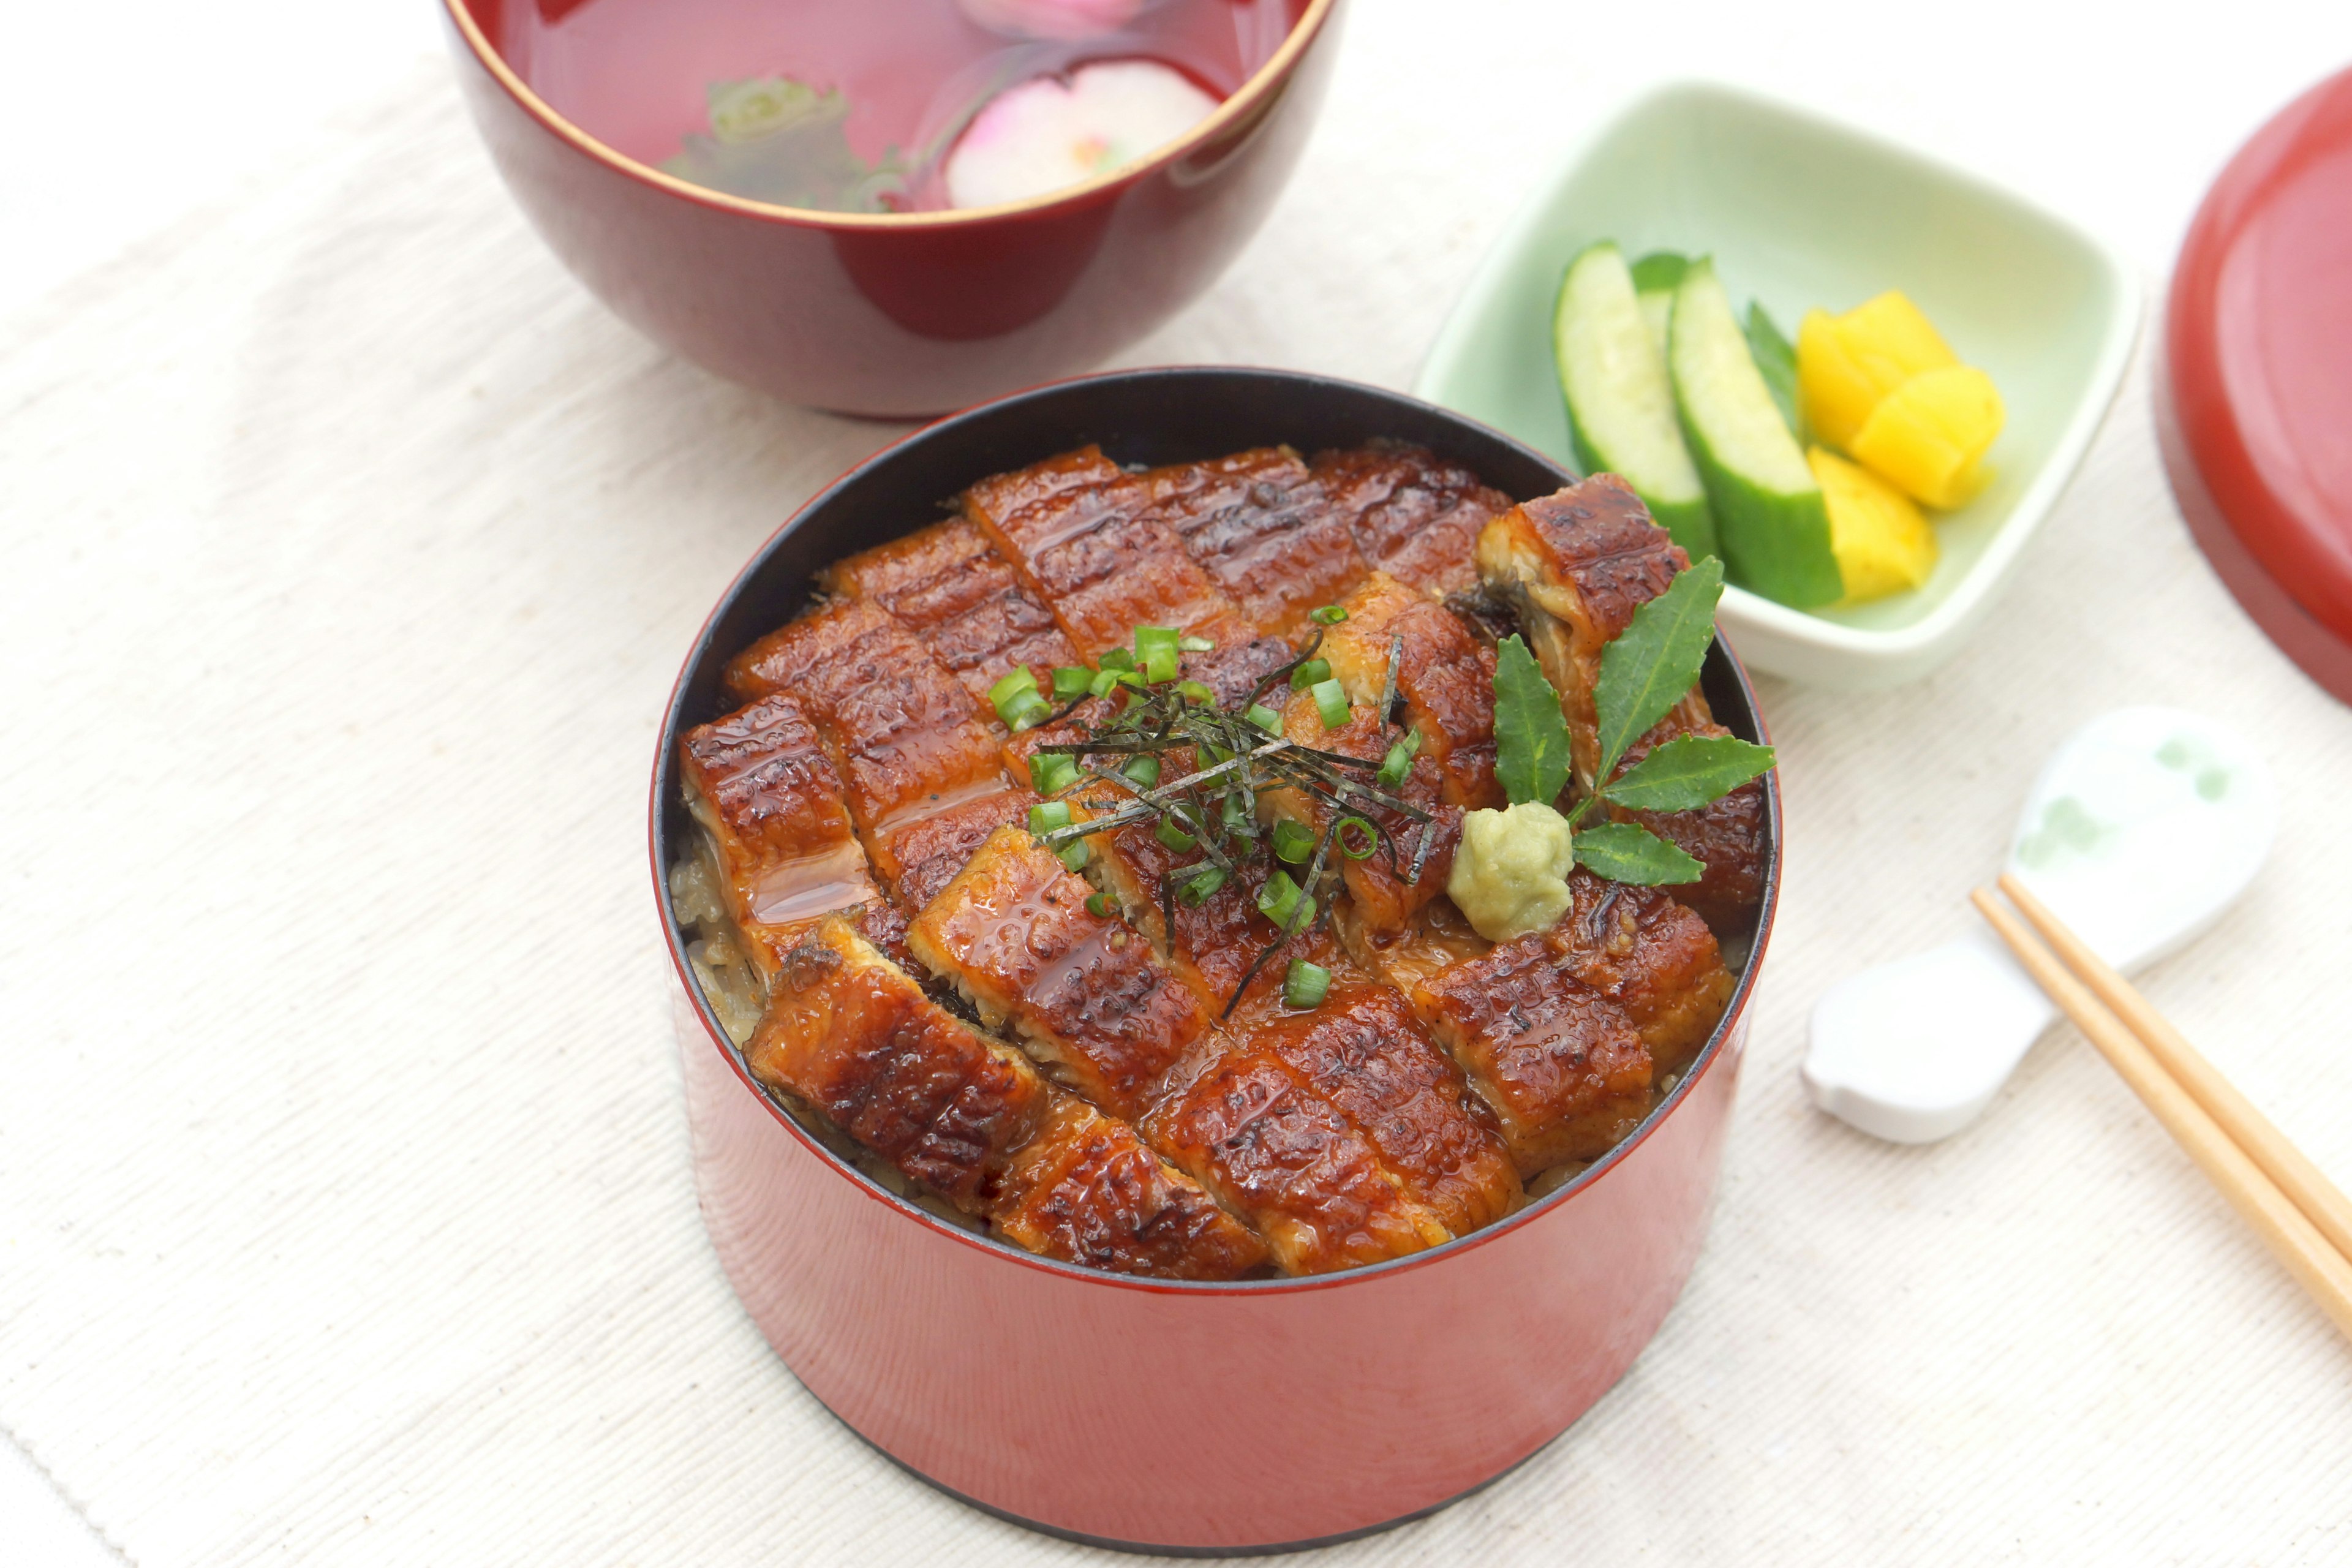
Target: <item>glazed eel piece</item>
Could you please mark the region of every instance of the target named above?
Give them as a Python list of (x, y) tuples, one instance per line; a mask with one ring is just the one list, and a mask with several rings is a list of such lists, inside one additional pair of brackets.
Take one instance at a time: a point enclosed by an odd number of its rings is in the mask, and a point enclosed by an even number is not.
[[(1338, 1049), (1328, 1045), (1283, 1051), (1255, 1029), (1244, 1037), (1226, 1032), (1186, 980), (1155, 956), (1145, 935), (1121, 919), (1087, 908), (1094, 889), (1018, 828), (994, 834), (959, 877), (911, 922), (908, 945), (926, 966), (955, 984), (985, 1021), (1008, 1032), (1050, 1071), (1101, 1109), (1135, 1122), (1149, 1142), (1258, 1232), (1286, 1273), (1318, 1273), (1391, 1258), (1441, 1243), (1455, 1234), (1431, 1201), (1438, 1179), (1396, 1167), (1318, 1083), (1316, 1050), (1328, 1062)], [(1466, 1207), (1449, 1184), (1443, 1194), (1460, 1213)]]
[(909, 976), (837, 916), (825, 919), (782, 957), (765, 1015), (745, 1056), (751, 1070), (768, 1087), (821, 1111), (834, 1127), (930, 1194), (992, 1223), (999, 1234), (1037, 1254), (1118, 1272), (1195, 1279), (1231, 1279), (1262, 1268), (1267, 1256), (1262, 1242), (1143, 1143), (1133, 1128), (1045, 1081), (1022, 1053), (986, 1038), (932, 1001)]
[(824, 915), (877, 902), (881, 897), (856, 835), (838, 775), (804, 710), (789, 696), (775, 694), (688, 732), (680, 745), (680, 768), (686, 803), (701, 833), (726, 909), (763, 984), (771, 980), (782, 956)]
[[(1357, 917), (1379, 931), (1403, 931), (1433, 900), (1442, 900), (1460, 837), (1464, 809), (1444, 800), (1443, 769), (1427, 750), (1413, 757), (1404, 781), (1383, 792), (1413, 806), (1429, 819), (1423, 823), (1366, 798), (1350, 798), (1341, 810), (1299, 790), (1270, 790), (1260, 800), (1268, 816), (1294, 821), (1319, 839), (1338, 816), (1360, 816), (1380, 829), (1380, 844), (1370, 856), (1359, 859), (1336, 851), (1331, 855)], [(1351, 705), (1349, 721), (1337, 730), (1327, 729), (1310, 690), (1294, 694), (1282, 710), (1283, 736), (1303, 747), (1379, 763), (1403, 734), (1400, 726), (1379, 720), (1376, 702)]]
[[(1696, 1054), (1719, 1021), (1736, 984), (1713, 934), (1701, 919), (1662, 889), (1611, 882), (1580, 868), (1570, 873), (1570, 908), (1552, 929), (1500, 944), (1549, 955), (1548, 962), (1569, 979), (1600, 995), (1624, 1015), (1662, 1073), (1680, 1072)], [(1411, 998), (1436, 994), (1440, 977), (1499, 950), (1476, 933), (1448, 899), (1433, 903), (1403, 934), (1384, 938), (1373, 932), (1352, 909), (1342, 910), (1337, 927), (1349, 956)]]
[(1048, 690), (1052, 668), (1077, 663), (1077, 657), (1048, 608), (1021, 585), (1011, 566), (975, 524), (961, 516), (835, 563), (818, 574), (819, 586), (842, 598), (868, 600), (887, 611), (915, 635), (981, 704), (992, 684), (1017, 666), (1030, 667)]
[[(1470, 627), (1437, 600), (1382, 572), (1373, 574), (1341, 603), (1348, 617), (1327, 630), (1318, 649), (1349, 698), (1349, 718), (1340, 729), (1327, 729), (1311, 692), (1294, 693), (1283, 710), (1283, 734), (1301, 747), (1380, 763), (1393, 744), (1416, 736), (1419, 748), (1402, 784), (1387, 792), (1429, 816), (1427, 825), (1364, 800), (1349, 802), (1346, 814), (1364, 816), (1381, 830), (1381, 847), (1367, 859), (1337, 858), (1356, 916), (1370, 930), (1392, 939), (1404, 933), (1425, 908), (1444, 895), (1465, 811), (1505, 804), (1495, 780), (1493, 654)], [(1324, 802), (1290, 790), (1270, 794), (1264, 804), (1271, 816), (1289, 817), (1319, 837), (1336, 813)], [(1384, 716), (1380, 710), (1392, 650), (1397, 656), (1396, 711)]]
[[(1151, 570), (1140, 597), (1126, 600), (1091, 577), (1069, 550), (1040, 550), (1044, 579), (1076, 597), (1070, 612), (1107, 641), (1090, 648), (1087, 662), (1140, 624), (1176, 624), (1238, 613), (1239, 623), (1259, 633), (1287, 633), (1314, 607), (1335, 601), (1366, 575), (1346, 518), (1328, 506), (1303, 462), (1285, 447), (1262, 449), (1129, 475), (1090, 448), (983, 482), (969, 504), (973, 515), (996, 515), (1029, 542), (1079, 516), (1091, 525), (1096, 555), (1114, 559), (1113, 574)], [(819, 586), (838, 597), (870, 600), (896, 616), (982, 701), (995, 680), (1017, 666), (1028, 666), (1046, 689), (1051, 668), (1081, 661), (1055, 616), (973, 516), (961, 515), (835, 563), (819, 574)], [(1171, 537), (1206, 577), (1171, 563)]]
[(1484, 523), (1512, 507), (1511, 498), (1486, 484), (1476, 474), (1414, 445), (1379, 439), (1361, 447), (1317, 454), (1309, 470), (1330, 504), (1348, 519), (1363, 560), (1411, 586), (1439, 597), (1475, 587), (1474, 543)]
[(1438, 765), (1442, 799), (1465, 808), (1499, 808), (1507, 803), (1495, 779), (1494, 652), (1471, 626), (1439, 601), (1383, 572), (1371, 574), (1340, 602), (1348, 618), (1327, 630), (1318, 649), (1355, 705), (1375, 710), (1384, 690), (1391, 651), (1398, 653), (1398, 720), (1420, 739), (1421, 751)]
[(1656, 1079), (1686, 1068), (1719, 1020), (1735, 985), (1712, 933), (1697, 916), (1658, 890), (1608, 882), (1580, 868), (1570, 873), (1571, 907), (1556, 927), (1477, 951), (1475, 932), (1444, 962), (1404, 979), (1414, 1006), (1497, 1116), (1513, 1155), (1526, 1177), (1563, 1161), (1593, 1159), (1622, 1139), (1648, 1110)]
[(972, 849), (996, 827), (1023, 817), (1037, 798), (1005, 774), (1002, 728), (988, 721), (967, 689), (908, 628), (872, 599), (831, 602), (758, 641), (728, 665), (726, 685), (738, 697), (754, 702), (784, 693), (812, 720), (844, 783), (847, 807), (871, 862), (904, 913), (911, 916), (959, 869)]
[(1353, 592), (1372, 569), (1360, 550), (1349, 515), (1335, 504), (1298, 454), (1285, 446), (1253, 449), (1223, 458), (1154, 468), (1141, 475), (1150, 513), (1174, 531), (1194, 561), (1218, 584), (1262, 634), (1288, 635), (1305, 624), (1309, 612)]
[(1381, 563), (1413, 586), (1439, 594), (1468, 585), (1475, 527), (1509, 500), (1419, 447), (1381, 443), (1320, 455), (1313, 468), (1280, 446), (1130, 473), (1090, 447), (982, 481), (962, 500), (963, 515), (836, 563), (818, 575), (828, 594), (876, 603), (913, 632), (977, 699), (1015, 665), (1029, 666), (1043, 683), (1053, 666), (1092, 661), (1141, 624), (1171, 625), (1223, 641), (1246, 634), (1290, 635), (1313, 609), (1349, 595)]
[[(1244, 861), (1237, 875), (1197, 905), (1160, 898), (1162, 877), (1192, 871), (1205, 862), (1198, 850), (1175, 855), (1141, 824), (1090, 837), (1089, 877), (1119, 903), (1153, 953), (1230, 1032), (1264, 1047), (1297, 1072), (1368, 1140), (1412, 1195), (1430, 1205), (1454, 1235), (1476, 1228), (1508, 1212), (1521, 1195), (1518, 1180), (1482, 1106), (1468, 1093), (1461, 1074), (1394, 989), (1354, 962), (1321, 919), (1286, 940), (1263, 965), (1257, 960), (1282, 934), (1256, 905), (1270, 871), (1264, 860)], [(1324, 1002), (1313, 1009), (1290, 1009), (1281, 999), (1287, 965), (1295, 958), (1318, 965), (1332, 976)]]
[[(1632, 491), (1613, 475), (1601, 474), (1548, 497), (1520, 505), (1486, 525), (1477, 541), (1477, 568), (1484, 589), (1517, 607), (1533, 650), (1561, 698), (1578, 784), (1590, 792), (1600, 760), (1594, 694), (1604, 648), (1629, 626), (1636, 608), (1663, 592), (1689, 562)], [(1753, 924), (1763, 885), (1763, 784), (1753, 780), (1706, 806), (1679, 814), (1612, 811), (1620, 819), (1637, 822), (1684, 848), (1707, 868), (1701, 881), (1678, 889), (1678, 897), (1722, 936), (1742, 932)], [(1630, 750), (1619, 771), (1635, 764), (1656, 745), (1678, 735), (1725, 735), (1696, 685), (1674, 710)]]
[(1089, 447), (1024, 469), (992, 477), (974, 485), (963, 497), (964, 517), (982, 531), (1029, 594), (1050, 608), (1070, 645), (1091, 664), (1108, 649), (1127, 643), (1139, 625), (1170, 625), (1220, 644), (1246, 640), (1255, 631), (1246, 615), (1187, 552), (1179, 534), (1152, 514), (1150, 484)]

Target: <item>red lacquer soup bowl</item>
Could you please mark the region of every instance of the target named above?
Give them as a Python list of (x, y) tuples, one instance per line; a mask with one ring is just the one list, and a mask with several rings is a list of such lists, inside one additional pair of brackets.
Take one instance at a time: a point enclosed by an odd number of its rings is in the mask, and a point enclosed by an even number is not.
[[(1625, 1372), (1674, 1303), (1703, 1239), (1748, 1028), (1748, 1012), (1773, 916), (1780, 868), (1778, 786), (1768, 778), (1768, 879), (1757, 931), (1727, 1015), (1688, 1072), (1636, 1132), (1574, 1181), (1498, 1224), (1415, 1257), (1332, 1276), (1216, 1285), (1150, 1281), (1045, 1261), (959, 1228), (892, 1194), (829, 1152), (760, 1092), (696, 987), (667, 897), (657, 900), (677, 983), (679, 1042), (704, 1217), (734, 1288), (780, 1355), (826, 1407), (911, 1472), (981, 1507), (1046, 1531), (1111, 1545), (1231, 1553), (1318, 1542), (1414, 1518), (1491, 1480), (1561, 1433)], [(727, 658), (803, 608), (819, 567), (929, 521), (941, 501), (982, 477), (1095, 441), (1120, 462), (1161, 464), (1285, 441), (1304, 451), (1391, 436), (1431, 447), (1520, 499), (1550, 492), (1573, 479), (1548, 458), (1471, 421), (1397, 394), (1305, 374), (1182, 367), (1082, 378), (1006, 398), (929, 426), (873, 458), (809, 502), (753, 558), (703, 628), (671, 699), (655, 772), (650, 828), (656, 884), (688, 840), (674, 763), (679, 734), (723, 710), (719, 677)], [(1746, 739), (1763, 739), (1752, 689), (1719, 637), (1702, 679), (1717, 719)]]
[(1213, 280), (1265, 216), (1303, 147), (1335, 56), (1339, 0), (1292, 0), (1286, 41), (1207, 119), (1147, 160), (1039, 199), (970, 210), (870, 215), (813, 211), (742, 199), (686, 183), (608, 146), (555, 110), (499, 52), (504, 8), (550, 0), (444, 0), (465, 95), (500, 173), (557, 256), (617, 313), (662, 344), (717, 373), (795, 403), (875, 416), (932, 415), (1094, 365), (1163, 321)]

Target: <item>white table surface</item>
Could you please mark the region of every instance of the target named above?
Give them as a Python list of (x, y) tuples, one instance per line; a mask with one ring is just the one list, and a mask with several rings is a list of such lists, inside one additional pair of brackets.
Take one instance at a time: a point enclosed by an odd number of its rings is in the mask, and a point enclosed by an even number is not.
[[(1073, 1561), (1095, 1555), (971, 1514), (888, 1469), (814, 1408), (732, 1303), (696, 1223), (640, 843), (642, 775), (661, 697), (701, 614), (751, 546), (805, 494), (891, 431), (779, 407), (663, 358), (588, 300), (512, 213), (453, 97), (426, 0), (200, 7), (123, 0), (13, 16), (0, 88), (0, 681), (11, 733), (0, 759), (0, 1561), (15, 1563)], [(1589, 1418), (1508, 1481), (1428, 1523), (1327, 1553), (1351, 1561), (2312, 1563), (2352, 1561), (2352, 1356), (2069, 1030), (2053, 1031), (1979, 1128), (1930, 1150), (1877, 1145), (1811, 1110), (1793, 1078), (1810, 1001), (1843, 973), (1957, 931), (2042, 752), (2090, 711), (2146, 696), (2224, 712), (2261, 734), (2284, 780), (2285, 843), (2242, 910), (2147, 988), (2320, 1162), (2352, 1179), (2352, 1078), (2336, 998), (2352, 926), (2338, 789), (2352, 773), (2352, 722), (2253, 634), (2190, 551), (2155, 462), (2138, 367), (2089, 462), (1975, 647), (1927, 684), (1862, 700), (1765, 685), (1790, 801), (1788, 891), (1708, 1251), (1660, 1339)], [(1331, 103), (1297, 184), (1231, 275), (1124, 363), (1242, 359), (1406, 385), (1459, 281), (1558, 146), (1660, 78), (1705, 75), (1799, 99), (1999, 179), (2106, 236), (2159, 280), (2204, 183), (2270, 110), (2352, 56), (2352, 9), (2252, 0), (2216, 12), (1997, 0), (1973, 6), (1455, 4), (1437, 37), (1412, 0), (1357, 0)]]

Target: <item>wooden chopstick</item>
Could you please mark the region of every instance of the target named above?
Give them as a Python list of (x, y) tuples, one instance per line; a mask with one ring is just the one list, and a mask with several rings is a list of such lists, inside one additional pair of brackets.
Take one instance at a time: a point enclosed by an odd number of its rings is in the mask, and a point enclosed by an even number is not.
[(2352, 1263), (2166, 1068), (2126, 1023), (2067, 970), (2059, 958), (1986, 889), (1971, 892), (1971, 901), (2042, 987), (2094, 1044), (2239, 1214), (2348, 1339), (2352, 1337)]
[(2164, 1068), (2265, 1173), (2345, 1257), (2352, 1259), (2352, 1201), (2293, 1143), (2116, 971), (2109, 966), (2011, 874), (2000, 878), (2000, 889), (2077, 977), (2126, 1025)]

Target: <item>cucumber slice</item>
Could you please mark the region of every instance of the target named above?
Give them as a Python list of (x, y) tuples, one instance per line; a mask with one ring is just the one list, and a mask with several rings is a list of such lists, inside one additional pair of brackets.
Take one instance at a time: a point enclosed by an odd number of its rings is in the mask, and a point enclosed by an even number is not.
[(1828, 604), (1843, 595), (1822, 494), (1750, 353), (1746, 336), (1708, 260), (1694, 262), (1677, 289), (1670, 331), (1669, 368), (1678, 412), (1691, 455), (1702, 477), (1721, 536), (1727, 572), (1732, 580), (1765, 596), (1799, 607)]
[(1631, 269), (1639, 304), (1658, 350), (1663, 363), (1667, 349), (1668, 330), (1674, 294), (1688, 267), (1688, 258), (1678, 253), (1660, 251), (1648, 254), (1633, 263)]
[(1556, 305), (1553, 327), (1555, 355), (1578, 463), (1588, 474), (1604, 470), (1618, 473), (1643, 501), (1655, 520), (1694, 560), (1718, 552), (1705, 486), (1683, 441), (1664, 363), (1644, 324), (1630, 271), (1614, 244), (1601, 241), (1577, 254), (1565, 273)]

